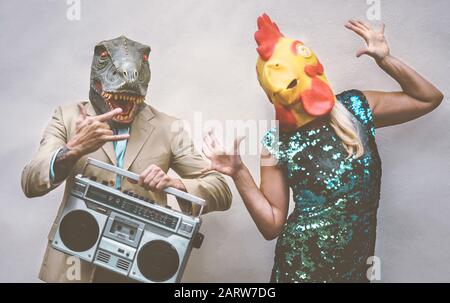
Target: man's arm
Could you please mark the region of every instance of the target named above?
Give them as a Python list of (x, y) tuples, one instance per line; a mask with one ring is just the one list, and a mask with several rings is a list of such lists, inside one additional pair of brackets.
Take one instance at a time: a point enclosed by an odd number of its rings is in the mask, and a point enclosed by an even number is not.
[(205, 199), (206, 203), (205, 212), (218, 211), (226, 210), (230, 208), (232, 200), (232, 195), (225, 179), (220, 173), (215, 172), (203, 173), (204, 169), (209, 167), (209, 163), (197, 152), (189, 135), (184, 131), (180, 131), (175, 137), (172, 143), (172, 159), (171, 168), (181, 177), (181, 181), (186, 189), (187, 192)]
[(75, 135), (68, 140), (67, 136), (67, 132), (64, 124), (62, 112), (60, 107), (56, 110), (50, 122), (45, 131), (38, 151), (29, 165), (26, 166), (22, 174), (22, 187), (24, 192), (27, 197), (34, 197), (44, 195), (56, 187), (67, 178), (76, 163), (82, 156), (90, 153), (98, 149), (106, 142), (127, 139), (130, 135), (114, 135), (106, 122), (115, 115), (121, 112), (120, 108), (95, 117), (86, 117), (86, 113), (83, 105), (79, 103), (80, 114), (79, 119), (76, 123), (76, 128)]
[[(159, 166), (151, 165), (140, 174), (138, 184), (151, 191), (160, 191), (170, 186), (202, 198), (207, 202), (204, 208), (204, 213), (214, 211), (227, 210), (231, 206), (232, 194), (223, 176), (216, 172), (202, 173), (209, 166), (208, 162), (196, 151), (192, 142), (187, 133), (183, 131), (179, 131), (171, 141), (171, 163), (170, 167), (181, 177), (181, 179), (169, 177)], [(196, 213), (198, 208), (183, 200), (178, 199), (181, 210), (186, 213)]]
[(28, 165), (26, 165), (22, 172), (21, 183), (24, 194), (28, 197), (33, 197), (42, 196), (58, 186), (60, 184), (50, 182), (50, 166), (51, 160), (57, 150), (63, 148), (66, 143), (66, 129), (63, 122), (62, 112), (59, 106), (55, 111), (50, 122), (45, 130), (38, 149), (33, 158)]

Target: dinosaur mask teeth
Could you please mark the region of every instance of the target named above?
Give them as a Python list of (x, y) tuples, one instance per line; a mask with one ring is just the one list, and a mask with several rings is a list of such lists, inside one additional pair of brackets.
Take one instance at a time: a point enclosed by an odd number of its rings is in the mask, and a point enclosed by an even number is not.
[(110, 110), (120, 107), (122, 109), (122, 113), (116, 116), (112, 119), (118, 122), (124, 124), (128, 124), (132, 122), (136, 113), (137, 113), (140, 104), (144, 103), (145, 97), (143, 96), (122, 93), (102, 92), (101, 95), (104, 99)]
[(139, 104), (143, 103), (145, 99), (145, 96), (133, 95), (118, 93), (114, 93), (102, 92), (101, 94), (104, 99), (110, 101), (126, 101), (133, 102)]

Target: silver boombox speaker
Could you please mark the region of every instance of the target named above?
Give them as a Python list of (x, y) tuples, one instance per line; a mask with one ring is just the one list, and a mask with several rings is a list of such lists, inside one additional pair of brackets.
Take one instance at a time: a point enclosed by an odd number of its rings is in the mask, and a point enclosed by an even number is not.
[[(192, 248), (200, 248), (204, 236), (198, 232), (201, 224), (201, 216), (205, 201), (197, 197), (170, 187), (163, 190), (167, 193), (200, 206), (200, 211), (198, 215), (192, 216), (158, 205), (154, 202), (127, 191), (123, 192), (92, 180), (82, 175), (77, 175), (71, 193), (58, 224), (58, 228), (52, 243), (54, 248), (68, 254), (141, 282), (176, 282), (180, 281)], [(139, 176), (133, 173), (93, 159), (88, 159), (86, 166), (92, 165), (109, 171), (133, 180), (138, 180)]]

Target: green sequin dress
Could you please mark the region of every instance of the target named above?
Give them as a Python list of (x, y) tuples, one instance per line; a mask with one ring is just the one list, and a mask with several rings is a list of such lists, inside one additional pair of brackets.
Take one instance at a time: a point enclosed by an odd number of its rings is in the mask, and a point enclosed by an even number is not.
[(375, 129), (370, 107), (362, 92), (354, 90), (341, 93), (337, 98), (353, 115), (359, 129), (360, 136), (364, 146), (364, 155), (357, 159), (349, 158), (341, 140), (330, 125), (328, 117), (316, 119), (293, 132), (277, 134), (277, 129), (270, 130), (263, 139), (263, 145), (278, 161), (278, 165), (284, 168), (296, 207), (288, 218), (276, 246), (271, 282), (367, 282), (368, 258), (374, 255), (376, 233), (377, 211), (379, 203), (381, 178), (381, 163), (374, 136)]

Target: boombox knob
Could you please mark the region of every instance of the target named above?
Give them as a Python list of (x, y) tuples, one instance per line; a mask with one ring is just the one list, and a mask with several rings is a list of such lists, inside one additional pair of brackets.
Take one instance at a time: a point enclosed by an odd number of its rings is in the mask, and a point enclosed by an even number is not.
[(199, 249), (200, 248), (202, 244), (204, 239), (204, 235), (201, 233), (197, 233), (194, 238), (193, 241), (193, 247), (197, 249)]

